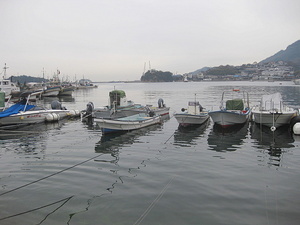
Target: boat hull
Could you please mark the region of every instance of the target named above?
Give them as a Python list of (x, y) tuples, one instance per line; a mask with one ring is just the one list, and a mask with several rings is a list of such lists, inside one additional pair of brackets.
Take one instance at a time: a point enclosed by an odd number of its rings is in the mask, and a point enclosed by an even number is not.
[(127, 120), (126, 118), (112, 120), (106, 119), (95, 118), (94, 120), (96, 123), (101, 129), (103, 133), (115, 132), (120, 131), (127, 131), (139, 129), (148, 126), (160, 123), (161, 121), (160, 116), (157, 116), (153, 117), (145, 117), (138, 119)]
[(252, 111), (252, 118), (255, 123), (261, 124), (265, 126), (272, 127), (274, 127), (273, 126), (277, 128), (281, 126), (288, 125), (293, 117), (296, 116), (296, 112), (278, 112), (260, 111)]
[(22, 112), (5, 117), (0, 118), (0, 127), (4, 126), (13, 125), (32, 124), (46, 122), (57, 121), (66, 117), (74, 115), (74, 113), (69, 110), (41, 110), (39, 111), (30, 111)]
[(204, 113), (199, 115), (195, 115), (184, 113), (176, 113), (178, 114), (174, 114), (174, 116), (179, 124), (182, 126), (196, 125), (200, 125), (206, 122), (209, 118), (209, 117), (208, 113)]
[(60, 91), (60, 89), (56, 89), (50, 90), (52, 89), (48, 90), (45, 90), (42, 94), (43, 97), (53, 97), (58, 96), (58, 95)]
[(161, 107), (163, 108), (155, 107), (144, 107), (140, 108), (134, 108), (124, 109), (120, 111), (124, 114), (126, 115), (124, 116), (130, 116), (141, 113), (146, 113), (153, 112), (154, 114), (155, 115), (160, 116), (169, 115), (169, 111), (170, 107)]
[(75, 87), (61, 87), (63, 88), (59, 91), (58, 95), (61, 96), (72, 96), (73, 93), (75, 89)]
[(225, 127), (227, 126), (231, 126), (239, 124), (243, 124), (247, 122), (249, 119), (250, 115), (250, 111), (245, 112), (245, 113), (241, 111), (235, 111), (222, 110), (218, 111), (215, 111), (209, 112), (209, 114), (215, 124)]

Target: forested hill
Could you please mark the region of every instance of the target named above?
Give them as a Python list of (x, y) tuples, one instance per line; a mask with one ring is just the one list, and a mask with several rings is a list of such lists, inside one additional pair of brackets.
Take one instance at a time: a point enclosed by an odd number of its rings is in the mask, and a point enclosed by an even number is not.
[(292, 62), (292, 63), (297, 65), (300, 66), (300, 40), (299, 40), (294, 43), (290, 45), (285, 49), (287, 50), (282, 50), (260, 62), (261, 63), (275, 62), (279, 61)]
[(172, 82), (173, 80), (173, 74), (170, 72), (166, 72), (155, 70), (152, 69), (152, 70), (147, 71), (143, 76), (142, 74), (141, 81), (144, 82)]

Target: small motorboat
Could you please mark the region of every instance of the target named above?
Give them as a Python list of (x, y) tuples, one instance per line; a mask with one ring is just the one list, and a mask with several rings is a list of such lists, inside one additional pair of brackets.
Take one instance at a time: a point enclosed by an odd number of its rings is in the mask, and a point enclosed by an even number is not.
[(127, 131), (139, 129), (148, 126), (160, 123), (161, 121), (161, 116), (156, 116), (150, 117), (146, 114), (142, 113), (140, 114), (136, 114), (131, 116), (120, 118), (112, 119), (108, 119), (94, 118), (94, 122), (101, 128), (102, 132), (102, 133), (106, 133), (122, 131)]
[(274, 130), (279, 127), (284, 125), (288, 125), (293, 117), (298, 115), (298, 111), (283, 104), (282, 97), (280, 93), (276, 93), (268, 95), (263, 95), (260, 102), (260, 105), (253, 107), (252, 112), (253, 121), (256, 123), (272, 128)]
[(169, 113), (170, 107), (167, 107), (164, 103), (163, 99), (161, 97), (158, 101), (158, 106), (148, 105), (144, 106), (137, 104), (133, 105), (133, 107), (127, 108), (121, 110), (123, 114), (124, 114), (127, 116), (136, 115), (134, 114), (143, 113), (148, 113), (150, 114), (162, 116), (169, 115)]
[(178, 122), (180, 126), (200, 125), (204, 123), (209, 119), (209, 115), (207, 111), (203, 111), (203, 107), (200, 105), (199, 101), (189, 101), (188, 104), (188, 108), (186, 109), (182, 108), (182, 113), (175, 113), (174, 116)]
[(169, 115), (169, 111), (170, 107), (166, 107), (166, 106), (161, 98), (158, 101), (158, 107), (153, 106), (149, 105), (144, 106), (140, 104), (135, 104), (132, 100), (127, 100), (125, 91), (121, 90), (114, 90), (109, 92), (109, 104), (106, 106), (98, 107), (94, 107), (94, 104), (92, 102), (88, 102), (86, 110), (81, 110), (81, 115), (82, 121), (88, 118), (112, 119), (114, 119), (131, 116), (137, 114), (143, 113), (151, 115), (158, 115), (160, 116)]
[(29, 103), (30, 96), (26, 96), (28, 97), (21, 100), (15, 104), (4, 110), (0, 114), (0, 128), (2, 129), (5, 127), (31, 124), (44, 122), (48, 122), (57, 121), (64, 118), (69, 117), (74, 117), (80, 115), (79, 110), (68, 110), (64, 107), (57, 101), (53, 101), (51, 104), (51, 109), (48, 109), (45, 107), (32, 104)]
[(214, 123), (223, 127), (226, 127), (245, 123), (249, 120), (251, 113), (251, 109), (249, 105), (249, 97), (248, 93), (244, 91), (240, 91), (239, 89), (233, 89), (233, 90), (229, 92), (227, 91), (223, 92), (221, 100), (220, 109), (221, 110), (211, 111), (208, 113), (212, 119)]

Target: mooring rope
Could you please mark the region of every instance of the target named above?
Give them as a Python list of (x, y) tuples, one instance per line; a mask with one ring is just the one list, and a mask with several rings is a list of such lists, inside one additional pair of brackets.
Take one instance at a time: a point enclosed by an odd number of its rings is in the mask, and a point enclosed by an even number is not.
[(5, 192), (0, 194), (0, 196), (3, 196), (4, 195), (12, 192), (25, 187), (41, 181), (56, 175), (71, 169), (75, 167), (83, 164), (94, 159), (99, 157), (103, 155), (104, 154), (100, 154), (100, 155), (95, 156), (79, 163), (72, 166), (59, 171), (44, 177), (34, 181), (28, 183), (20, 186), (11, 190)]
[[(54, 205), (58, 203), (63, 202), (63, 204), (58, 207), (55, 211), (60, 208), (67, 203), (70, 199), (74, 197), (75, 196), (72, 196), (65, 198), (55, 202), (47, 204), (47, 205), (42, 206), (26, 211), (19, 213), (9, 216), (1, 218), (0, 217), (0, 221), (3, 220), (4, 220), (18, 216), (26, 214), (32, 212), (48, 207), (52, 205)], [(41, 224), (46, 218), (44, 219), (38, 224)]]
[(175, 176), (174, 175), (164, 187), (162, 190), (154, 200), (149, 206), (138, 219), (134, 224), (134, 225), (138, 225), (141, 224), (141, 223), (149, 213), (152, 209), (158, 202), (162, 197), (166, 191), (173, 180)]

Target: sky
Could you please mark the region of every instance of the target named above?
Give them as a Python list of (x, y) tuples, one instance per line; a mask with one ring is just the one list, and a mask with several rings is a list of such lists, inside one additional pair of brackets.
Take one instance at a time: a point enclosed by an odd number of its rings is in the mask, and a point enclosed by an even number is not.
[(77, 79), (85, 78), (94, 81), (131, 81), (140, 79), (144, 71), (151, 69), (171, 72), (175, 74), (184, 74), (207, 66), (232, 65), (236, 66), (249, 63), (258, 62), (284, 49), (289, 45), (300, 39), (300, 0), (161, 0), (0, 0), (0, 64), (1, 68), (7, 63), (7, 77), (22, 75), (41, 77), (50, 78), (59, 70), (61, 79), (73, 81)]

